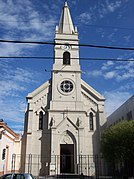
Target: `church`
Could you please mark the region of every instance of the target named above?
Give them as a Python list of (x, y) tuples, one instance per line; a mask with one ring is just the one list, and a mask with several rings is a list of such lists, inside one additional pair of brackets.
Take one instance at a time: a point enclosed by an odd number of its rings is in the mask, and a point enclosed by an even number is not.
[(28, 104), (25, 116), (24, 133), (22, 143), (22, 155), (21, 163), (23, 172), (30, 172), (35, 176), (41, 176), (65, 173), (79, 174), (82, 173), (85, 175), (95, 175), (95, 160), (94, 156), (100, 155), (100, 140), (101, 128), (106, 120), (104, 110), (104, 105), (105, 99), (103, 96), (81, 79), (81, 70), (79, 60), (79, 40), (77, 27), (74, 27), (67, 2), (65, 2), (61, 15), (59, 23), (55, 30), (54, 61), (50, 79), (32, 92), (26, 97)]

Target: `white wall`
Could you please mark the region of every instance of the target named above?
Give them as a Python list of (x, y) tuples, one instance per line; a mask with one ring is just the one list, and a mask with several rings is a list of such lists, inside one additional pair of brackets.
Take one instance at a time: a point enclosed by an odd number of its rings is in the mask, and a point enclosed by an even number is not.
[[(110, 125), (115, 125), (117, 123), (122, 121), (123, 120), (134, 120), (134, 95), (130, 98), (115, 111), (109, 116), (108, 115), (107, 122), (107, 127), (112, 126)], [(132, 114), (132, 119), (128, 119), (127, 114), (131, 112)]]
[[(20, 154), (21, 146), (21, 142), (19, 137), (18, 142), (16, 140), (14, 134), (16, 134), (5, 125), (4, 124), (2, 128), (1, 126), (0, 133), (1, 133), (0, 146), (0, 174), (4, 174), (8, 172), (11, 172), (12, 156), (12, 154)], [(3, 149), (6, 149), (5, 155), (5, 159), (3, 161), (2, 157)], [(18, 170), (18, 168), (15, 169)], [(16, 135), (18, 138), (17, 134)]]

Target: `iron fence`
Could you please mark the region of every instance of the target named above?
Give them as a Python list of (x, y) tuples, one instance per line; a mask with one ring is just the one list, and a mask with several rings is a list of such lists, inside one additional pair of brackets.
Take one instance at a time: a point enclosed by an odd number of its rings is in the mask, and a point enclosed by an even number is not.
[[(121, 178), (125, 177), (127, 173), (128, 176), (131, 176), (130, 172), (129, 174), (127, 169), (127, 172), (122, 173), (120, 173), (126, 170), (122, 170), (124, 165), (117, 163), (119, 164), (115, 163), (116, 164), (106, 162), (102, 156), (97, 155), (91, 156), (93, 155), (79, 155), (75, 157), (77, 158), (71, 158), (75, 156), (59, 155), (54, 155), (50, 158), (46, 156), (36, 155), (31, 154), (27, 155), (18, 155), (14, 154), (12, 155), (11, 164), (11, 172), (17, 172), (15, 171), (22, 172), (31, 173), (36, 177), (41, 179), (48, 178), (77, 178), (85, 179), (92, 178)], [(69, 161), (64, 161), (67, 160)]]
[(54, 176), (55, 175), (67, 173), (71, 174), (75, 174), (79, 175), (83, 174), (85, 176), (94, 176), (98, 177), (98, 176), (103, 174), (105, 169), (105, 165), (102, 157), (100, 157), (97, 155), (94, 156), (90, 155), (79, 155), (74, 158), (74, 156), (68, 155), (54, 155), (50, 158), (46, 156), (36, 155), (31, 154), (27, 155), (19, 155), (13, 154), (12, 157), (11, 166), (11, 170), (12, 172), (16, 171), (23, 172), (31, 173), (35, 176), (45, 176), (50, 174)]

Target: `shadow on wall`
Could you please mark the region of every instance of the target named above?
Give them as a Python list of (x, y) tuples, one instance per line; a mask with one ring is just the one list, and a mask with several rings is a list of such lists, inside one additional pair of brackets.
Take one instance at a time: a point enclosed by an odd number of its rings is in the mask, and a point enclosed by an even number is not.
[(104, 174), (102, 160), (100, 153), (101, 153), (100, 150), (100, 135), (101, 131), (100, 120), (99, 110), (98, 109), (95, 116), (96, 124), (96, 131), (95, 129), (94, 133), (92, 137), (93, 145), (93, 153), (94, 159), (95, 169), (95, 173), (96, 177), (102, 176)]
[(24, 173), (25, 171), (26, 156), (26, 149), (27, 137), (28, 123), (28, 114), (29, 104), (28, 104), (26, 113), (25, 113), (24, 128), (24, 133), (22, 137), (22, 143), (21, 147), (22, 145), (21, 150), (21, 157), (20, 168), (20, 172)]
[[(49, 116), (48, 109), (50, 109), (50, 102), (52, 97), (51, 94), (51, 85), (49, 86), (49, 90), (47, 98), (47, 105), (44, 110), (45, 112), (45, 114), (43, 116), (43, 124), (42, 137), (40, 138), (41, 142), (41, 154), (40, 158), (41, 162), (41, 168), (39, 174), (41, 176), (49, 175), (50, 164), (51, 160), (51, 130), (50, 125), (52, 124), (49, 124)], [(50, 83), (51, 84), (51, 80)]]

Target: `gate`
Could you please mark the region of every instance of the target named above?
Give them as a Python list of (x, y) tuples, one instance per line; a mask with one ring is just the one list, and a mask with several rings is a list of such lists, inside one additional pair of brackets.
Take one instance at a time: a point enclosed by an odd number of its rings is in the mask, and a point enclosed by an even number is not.
[[(53, 176), (62, 174), (67, 173), (78, 175), (91, 176), (95, 176), (93, 177), (98, 178), (101, 176), (106, 176), (108, 175), (108, 171), (106, 163), (103, 158), (104, 157), (99, 157), (98, 155), (92, 156), (94, 155), (78, 155), (77, 158), (77, 162), (74, 162), (73, 160), (74, 167), (73, 165), (74, 170), (68, 170), (67, 172), (61, 171), (61, 165), (60, 167), (61, 159), (62, 155), (55, 155), (51, 156), (51, 160), (48, 158), (43, 156), (30, 154), (25, 156), (23, 155), (19, 155), (13, 154), (12, 156), (11, 167), (11, 171), (14, 172), (18, 171), (19, 172), (32, 173), (34, 177), (43, 176), (48, 176), (49, 174), (53, 175)], [(69, 159), (71, 159), (68, 161), (71, 161), (72, 155), (71, 156), (67, 155), (64, 154), (64, 158)], [(71, 162), (67, 164), (69, 165), (72, 163)]]

